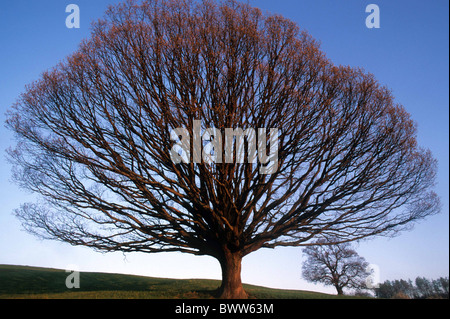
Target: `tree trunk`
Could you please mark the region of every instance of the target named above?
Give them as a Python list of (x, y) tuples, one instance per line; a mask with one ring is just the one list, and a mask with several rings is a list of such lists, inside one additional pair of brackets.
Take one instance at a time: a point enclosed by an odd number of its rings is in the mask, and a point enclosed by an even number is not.
[(219, 289), (218, 294), (219, 298), (224, 299), (247, 299), (248, 296), (244, 289), (242, 285), (241, 278), (241, 265), (242, 257), (239, 252), (235, 253), (229, 251), (225, 251), (222, 258), (219, 261), (221, 266), (222, 272), (222, 283)]
[(339, 295), (343, 295), (343, 288), (341, 286), (335, 285), (336, 291), (337, 289), (337, 294)]

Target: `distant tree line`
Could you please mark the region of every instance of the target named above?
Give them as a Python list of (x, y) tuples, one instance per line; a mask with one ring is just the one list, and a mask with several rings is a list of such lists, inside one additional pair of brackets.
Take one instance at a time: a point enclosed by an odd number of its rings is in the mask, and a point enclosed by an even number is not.
[(433, 280), (422, 277), (417, 277), (413, 284), (412, 280), (402, 280), (404, 279), (390, 281), (388, 280), (380, 284), (379, 288), (375, 289), (375, 295), (379, 298), (393, 298), (416, 299), (439, 298), (449, 298), (449, 277), (442, 277)]

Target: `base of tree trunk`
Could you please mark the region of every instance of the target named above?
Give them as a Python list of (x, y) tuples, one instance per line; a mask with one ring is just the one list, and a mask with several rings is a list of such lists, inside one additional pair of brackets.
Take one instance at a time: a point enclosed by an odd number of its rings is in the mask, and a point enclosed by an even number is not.
[(218, 290), (217, 296), (221, 299), (247, 299), (248, 295), (245, 291), (242, 284), (241, 279), (241, 265), (242, 257), (238, 254), (234, 253), (226, 252), (223, 259), (219, 261), (221, 265), (222, 271), (222, 282), (221, 286)]
[(335, 286), (337, 287), (335, 287), (337, 291), (338, 296), (339, 295), (340, 296), (344, 294), (343, 291), (342, 287)]
[(222, 285), (218, 290), (217, 293), (217, 297), (220, 299), (248, 299), (248, 295), (245, 291), (242, 285), (240, 287), (236, 287), (232, 288), (228, 287)]

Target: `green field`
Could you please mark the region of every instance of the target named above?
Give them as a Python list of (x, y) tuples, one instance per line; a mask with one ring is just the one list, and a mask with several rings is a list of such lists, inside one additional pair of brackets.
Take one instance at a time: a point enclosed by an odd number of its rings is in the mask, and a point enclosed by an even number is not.
[[(200, 279), (170, 279), (106, 273), (80, 272), (80, 289), (68, 289), (65, 284), (66, 279), (69, 274), (62, 270), (56, 269), (9, 265), (0, 265), (0, 299), (10, 298), (31, 299), (209, 299), (214, 298), (216, 289), (220, 286), (220, 281)], [(260, 299), (324, 299), (337, 298), (337, 296), (315, 292), (306, 291), (273, 289), (250, 285), (243, 285), (251, 298)]]

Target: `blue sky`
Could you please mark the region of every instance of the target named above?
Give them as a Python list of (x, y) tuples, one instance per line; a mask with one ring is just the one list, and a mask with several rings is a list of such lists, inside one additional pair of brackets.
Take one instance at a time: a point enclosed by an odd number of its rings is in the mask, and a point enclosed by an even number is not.
[[(431, 150), (439, 163), (439, 168), (436, 189), (442, 200), (442, 212), (416, 225), (412, 230), (392, 239), (374, 238), (356, 245), (358, 252), (370, 262), (379, 266), (381, 280), (404, 278), (449, 276), (449, 123), (449, 25), (447, 0), (371, 0), (250, 0), (251, 4), (263, 10), (280, 14), (295, 21), (321, 43), (321, 48), (334, 63), (362, 67), (391, 89), (398, 102), (404, 105), (418, 125), (418, 140), (421, 145)], [(89, 37), (91, 20), (102, 17), (108, 5), (120, 2), (115, 0), (39, 0), (2, 0), (0, 7), (0, 122), (4, 123), (6, 110), (11, 106), (27, 84), (38, 78), (42, 72), (58, 63), (75, 50), (82, 39)], [(39, 240), (22, 231), (19, 223), (12, 214), (13, 209), (33, 197), (10, 182), (11, 168), (5, 159), (4, 150), (14, 144), (11, 133), (0, 125), (0, 254), (0, 264), (17, 264), (61, 268), (73, 264), (85, 271), (99, 271), (129, 273), (152, 276), (179, 278), (220, 278), (220, 266), (213, 258), (178, 254), (100, 254), (83, 247), (73, 247), (66, 244)], [(300, 248), (281, 248), (255, 252), (244, 259), (242, 277), (244, 282), (272, 287), (316, 290), (334, 292), (330, 289), (306, 283), (301, 278), (301, 265), (302, 257)], [(66, 6), (72, 2), (80, 7), (81, 24), (79, 29), (66, 29)], [(365, 22), (367, 15), (364, 8), (371, 3), (378, 4), (381, 24), (379, 29), (367, 29)]]

